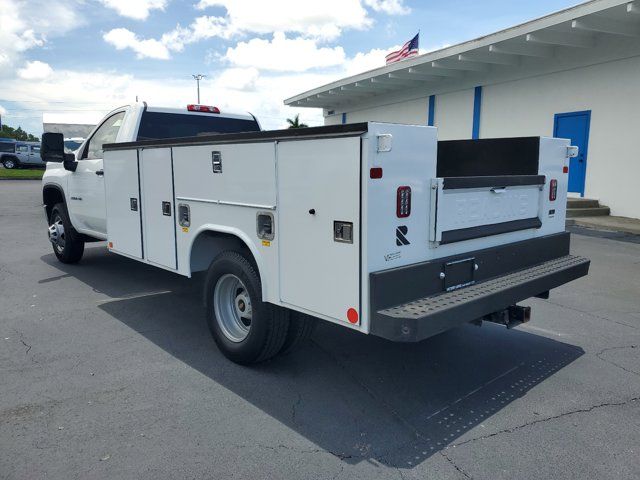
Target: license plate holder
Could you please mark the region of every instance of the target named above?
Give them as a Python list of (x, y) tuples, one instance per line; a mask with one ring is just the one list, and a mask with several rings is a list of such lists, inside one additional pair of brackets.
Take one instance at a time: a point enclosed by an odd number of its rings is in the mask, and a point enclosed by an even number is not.
[(444, 265), (444, 289), (447, 291), (451, 291), (466, 287), (475, 283), (474, 275), (475, 273), (475, 257), (449, 262)]

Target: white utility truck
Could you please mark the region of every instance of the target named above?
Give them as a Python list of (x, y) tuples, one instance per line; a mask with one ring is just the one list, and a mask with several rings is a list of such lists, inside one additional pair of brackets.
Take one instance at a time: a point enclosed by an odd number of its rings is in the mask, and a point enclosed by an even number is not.
[[(590, 260), (569, 254), (569, 235), (565, 230), (568, 158), (577, 153), (568, 140), (538, 137), (449, 141), (437, 142), (437, 128), (375, 122), (262, 132), (253, 116), (225, 116), (213, 107), (190, 106), (187, 113), (136, 105), (111, 112), (75, 155), (64, 154), (61, 137), (45, 133), (42, 151), (48, 165), (43, 184), (50, 239), (57, 257), (64, 262), (79, 261), (85, 241), (107, 240), (109, 251), (185, 276), (206, 270), (204, 297), (208, 325), (220, 350), (235, 363), (253, 363), (290, 350), (310, 334), (316, 318), (398, 342), (417, 342), (464, 323), (487, 320), (512, 327), (530, 319), (530, 308), (515, 304), (533, 296), (547, 298), (549, 290), (587, 274)], [(144, 117), (154, 113), (155, 121), (146, 126)]]

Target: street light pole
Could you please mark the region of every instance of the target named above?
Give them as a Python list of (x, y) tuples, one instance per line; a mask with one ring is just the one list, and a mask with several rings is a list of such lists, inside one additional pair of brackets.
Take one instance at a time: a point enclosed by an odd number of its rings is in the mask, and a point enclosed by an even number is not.
[(199, 84), (201, 79), (205, 78), (205, 75), (201, 74), (192, 74), (193, 78), (196, 80), (197, 84), (197, 103), (200, 104), (200, 91)]

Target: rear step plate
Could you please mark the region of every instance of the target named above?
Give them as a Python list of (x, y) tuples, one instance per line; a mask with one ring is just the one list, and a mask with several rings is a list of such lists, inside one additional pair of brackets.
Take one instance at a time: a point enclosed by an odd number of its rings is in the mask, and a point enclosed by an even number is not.
[(459, 325), (482, 317), (488, 314), (504, 309), (521, 301), (557, 287), (587, 274), (590, 263), (589, 259), (577, 256), (567, 255), (538, 265), (471, 285), (467, 287), (422, 298), (394, 307), (378, 310), (373, 321), (371, 333), (399, 341), (418, 341)]

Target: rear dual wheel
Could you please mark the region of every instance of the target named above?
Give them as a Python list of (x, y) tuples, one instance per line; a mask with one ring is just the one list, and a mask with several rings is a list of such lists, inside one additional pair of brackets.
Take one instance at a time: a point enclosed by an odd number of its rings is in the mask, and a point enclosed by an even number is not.
[(296, 314), (287, 309), (263, 302), (260, 277), (254, 264), (245, 254), (235, 251), (224, 251), (216, 257), (209, 268), (205, 284), (205, 302), (207, 310), (207, 323), (217, 346), (226, 357), (237, 363), (246, 365), (265, 361), (281, 353), (288, 353), (308, 338), (313, 330), (314, 319)]

